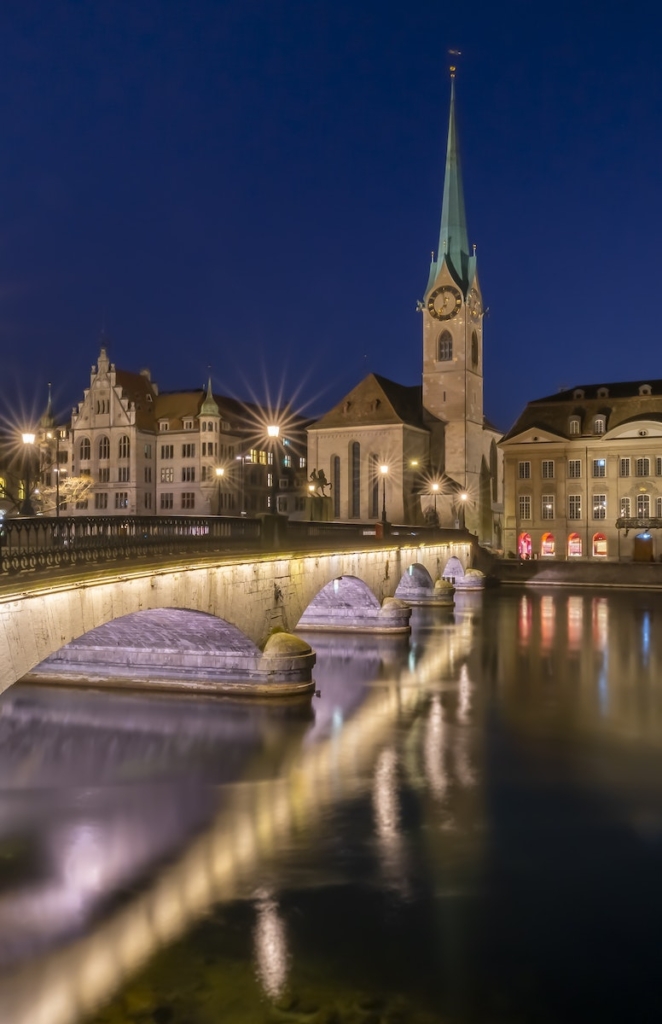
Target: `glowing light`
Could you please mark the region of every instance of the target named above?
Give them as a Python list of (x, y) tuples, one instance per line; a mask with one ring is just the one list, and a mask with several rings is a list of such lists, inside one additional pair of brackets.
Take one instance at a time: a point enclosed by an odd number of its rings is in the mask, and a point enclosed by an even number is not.
[(23, 443), (27, 445), (31, 445), (35, 443), (36, 438), (36, 434), (27, 432), (21, 435)]
[(225, 470), (223, 467), (218, 467), (215, 469), (215, 473), (218, 478), (222, 478), (224, 476)]
[(379, 468), (380, 468), (380, 472), (384, 475), (388, 474), (389, 470), (389, 468), (387, 464), (381, 464)]
[(267, 433), (270, 438), (278, 438), (280, 433), (280, 426), (276, 424), (271, 424), (267, 426)]
[(431, 487), (432, 491), (436, 493), (439, 492), (440, 486), (438, 482), (432, 482)]

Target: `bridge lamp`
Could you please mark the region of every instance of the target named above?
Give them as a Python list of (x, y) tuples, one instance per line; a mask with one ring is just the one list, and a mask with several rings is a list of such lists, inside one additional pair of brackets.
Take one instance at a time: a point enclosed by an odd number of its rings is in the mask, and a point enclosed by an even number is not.
[(431, 485), (431, 489), (433, 493), (434, 499), (434, 512), (436, 518), (437, 512), (437, 497), (440, 487), (439, 483), (435, 481)]
[(465, 527), (465, 513), (466, 503), (468, 499), (468, 495), (466, 492), (462, 492), (460, 495), (461, 528), (464, 529)]
[(270, 499), (270, 510), (272, 514), (276, 514), (276, 484), (277, 458), (277, 443), (280, 432), (280, 426), (277, 424), (268, 424), (267, 431), (268, 436), (271, 440), (272, 456), (272, 479)]
[(313, 483), (308, 484), (308, 489), (310, 496), (310, 521), (314, 520), (313, 519), (313, 498), (316, 487)]
[(389, 470), (389, 466), (386, 464), (381, 464), (379, 468), (382, 478), (382, 513), (381, 518), (384, 525), (387, 521), (386, 512), (386, 480)]
[(25, 494), (20, 509), (20, 515), (25, 516), (34, 516), (34, 510), (30, 498), (31, 489), (30, 484), (30, 459), (31, 455), (30, 448), (35, 445), (36, 438), (36, 434), (32, 432), (23, 432), (21, 436), (24, 447)]
[(224, 467), (216, 467), (215, 472), (217, 483), (217, 509), (216, 514), (220, 516), (221, 490), (221, 482), (224, 476), (225, 472)]

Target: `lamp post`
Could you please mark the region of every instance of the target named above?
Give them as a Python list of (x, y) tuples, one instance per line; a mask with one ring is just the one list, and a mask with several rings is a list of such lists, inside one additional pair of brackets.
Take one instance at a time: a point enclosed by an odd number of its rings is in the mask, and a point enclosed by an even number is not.
[(437, 495), (439, 491), (439, 483), (435, 481), (431, 485), (431, 489), (433, 493), (434, 499), (434, 510), (435, 522), (437, 519)]
[(280, 426), (277, 424), (270, 424), (267, 428), (267, 432), (268, 436), (271, 440), (272, 462), (272, 480), (270, 498), (270, 511), (274, 516), (277, 512), (276, 505), (276, 480), (277, 458), (277, 444), (280, 432)]
[(465, 491), (460, 494), (460, 528), (465, 530), (465, 513), (466, 503), (468, 499), (468, 495)]
[(313, 505), (314, 499), (315, 485), (311, 483), (308, 485), (308, 489), (310, 496), (310, 515), (309, 517), (310, 521), (313, 521)]
[(46, 436), (49, 441), (55, 439), (55, 467), (56, 505), (56, 517), (59, 518), (60, 512), (60, 487), (59, 483), (60, 475), (59, 450), (59, 430), (56, 429), (54, 432), (47, 432)]
[(382, 486), (382, 507), (381, 520), (384, 525), (387, 521), (386, 512), (386, 477), (389, 471), (389, 467), (385, 464), (380, 464), (380, 472), (382, 475), (383, 488)]
[(25, 488), (24, 496), (19, 513), (23, 516), (34, 516), (34, 511), (30, 497), (31, 492), (30, 481), (30, 458), (31, 454), (30, 449), (35, 444), (36, 436), (34, 433), (26, 432), (21, 435), (24, 447), (23, 454), (23, 459), (25, 478), (24, 484)]
[(225, 473), (224, 467), (216, 467), (215, 472), (217, 484), (217, 492), (216, 511), (216, 515), (220, 515), (221, 497), (221, 483)]

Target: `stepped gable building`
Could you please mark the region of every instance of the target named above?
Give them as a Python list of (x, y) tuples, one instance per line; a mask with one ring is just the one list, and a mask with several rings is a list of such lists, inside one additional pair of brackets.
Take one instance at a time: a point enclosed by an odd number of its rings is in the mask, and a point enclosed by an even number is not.
[[(255, 514), (267, 511), (274, 497), (280, 512), (304, 517), (306, 505), (305, 421), (288, 415), (287, 436), (283, 435), (275, 449), (265, 438), (267, 413), (257, 405), (213, 394), (210, 379), (205, 389), (161, 393), (147, 370), (135, 373), (115, 368), (103, 346), (82, 401), (73, 411), (70, 426), (60, 442), (61, 479), (65, 471), (72, 476), (91, 477), (94, 485), (89, 496), (62, 510), (67, 514), (167, 515), (172, 514)], [(45, 429), (40, 429), (40, 445), (47, 447)]]
[(662, 555), (659, 531), (662, 526), (662, 380), (582, 385), (530, 402), (502, 442), (506, 499), (504, 545), (506, 552), (524, 558), (609, 560), (652, 559)]
[(485, 544), (500, 549), (502, 501), (500, 454), (497, 445), (501, 433), (485, 419), (483, 411), (483, 300), (477, 272), (475, 247), (469, 247), (455, 113), (455, 82), (452, 68), (449, 122), (439, 244), (432, 261), (423, 300), (418, 305), (423, 321), (422, 385), (408, 388), (372, 373), (309, 429), (309, 465), (323, 469), (331, 482), (335, 519), (380, 519), (384, 484), (388, 520), (394, 522), (421, 523), (436, 510), (440, 525), (450, 527), (462, 522)]

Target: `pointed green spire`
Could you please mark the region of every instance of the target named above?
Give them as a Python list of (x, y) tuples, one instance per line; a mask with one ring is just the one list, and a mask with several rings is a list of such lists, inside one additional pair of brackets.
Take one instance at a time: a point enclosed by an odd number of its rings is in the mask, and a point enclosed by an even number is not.
[(208, 379), (205, 399), (204, 399), (200, 409), (200, 414), (218, 416), (219, 414), (219, 409), (212, 392), (212, 388), (211, 375)]
[(457, 134), (455, 110), (455, 76), (452, 68), (449, 123), (439, 243), (436, 258), (432, 260), (428, 290), (433, 283), (445, 259), (453, 276), (466, 295), (472, 277), (475, 270), (469, 248), (458, 139)]

